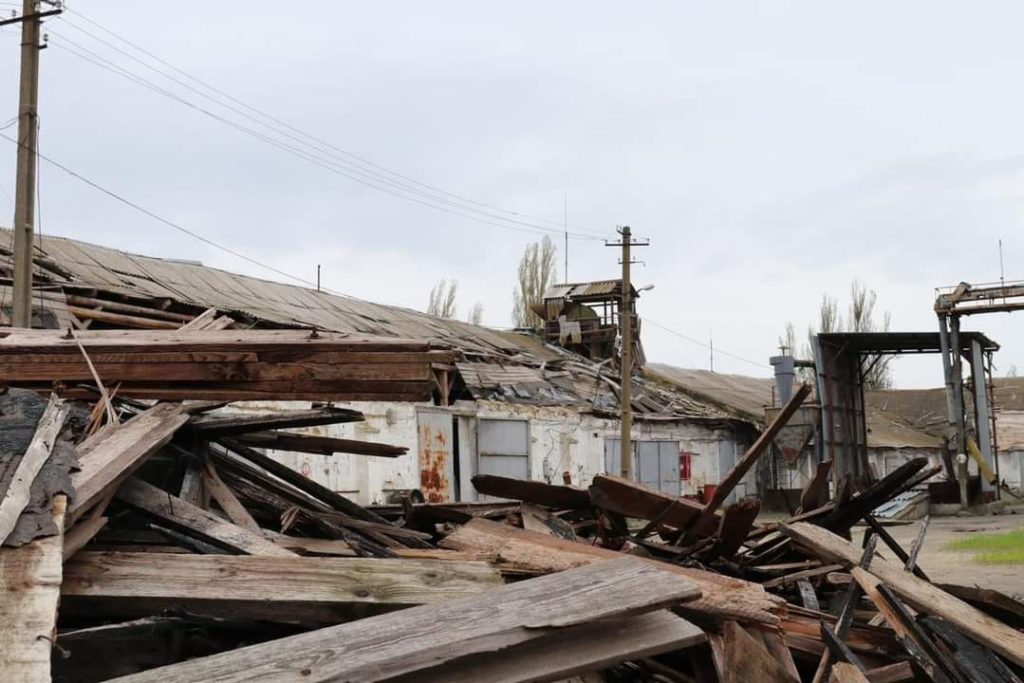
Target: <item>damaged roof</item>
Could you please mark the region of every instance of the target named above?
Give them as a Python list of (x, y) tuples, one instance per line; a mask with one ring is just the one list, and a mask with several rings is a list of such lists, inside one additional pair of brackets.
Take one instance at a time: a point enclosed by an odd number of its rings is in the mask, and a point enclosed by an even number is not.
[[(194, 307), (196, 313), (211, 307), (227, 314), (280, 327), (311, 327), (334, 332), (438, 342), (459, 350), (461, 358), (455, 366), (468, 391), (475, 399), (576, 407), (598, 413), (618, 413), (618, 372), (526, 333), (499, 330), (429, 315), (409, 308), (378, 304), (324, 291), (234, 273), (190, 261), (149, 257), (59, 237), (47, 237), (36, 250), (36, 262), (48, 296), (42, 301), (63, 328), (71, 317), (60, 294), (92, 289), (153, 306), (168, 302)], [(738, 417), (710, 403), (643, 378), (634, 379), (633, 404), (638, 419), (688, 419), (728, 421)], [(0, 271), (11, 269), (11, 230), (0, 228)], [(592, 292), (618, 289), (619, 279), (562, 286)]]

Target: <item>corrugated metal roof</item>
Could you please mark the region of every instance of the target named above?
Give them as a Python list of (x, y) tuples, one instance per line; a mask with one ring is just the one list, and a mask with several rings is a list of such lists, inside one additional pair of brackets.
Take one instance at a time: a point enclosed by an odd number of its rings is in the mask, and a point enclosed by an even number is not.
[(543, 299), (556, 299), (619, 293), (621, 289), (621, 279), (576, 283), (566, 283), (553, 285), (546, 290), (542, 296)]
[[(77, 285), (144, 299), (170, 299), (202, 309), (213, 308), (229, 313), (236, 312), (278, 325), (312, 327), (342, 333), (443, 342), (461, 351), (466, 359), (456, 364), (470, 392), (476, 397), (541, 404), (570, 404), (608, 412), (617, 410), (617, 397), (607, 373), (599, 377), (594, 363), (562, 349), (558, 349), (529, 334), (507, 332), (433, 316), (415, 310), (379, 304), (207, 267), (195, 262), (154, 258), (58, 237), (46, 237), (40, 254), (52, 264), (47, 271), (58, 295), (61, 286)], [(634, 388), (635, 406), (639, 412), (673, 418), (730, 419), (724, 411), (680, 393), (669, 391), (638, 378)], [(565, 285), (589, 293), (615, 292), (620, 280)], [(11, 243), (12, 231), (0, 228), (0, 245)], [(10, 252), (0, 252), (0, 265), (10, 262)]]

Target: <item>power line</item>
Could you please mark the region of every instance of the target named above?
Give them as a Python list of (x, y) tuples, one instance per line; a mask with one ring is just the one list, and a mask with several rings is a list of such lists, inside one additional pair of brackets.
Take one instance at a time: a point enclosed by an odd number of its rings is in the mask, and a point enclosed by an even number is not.
[[(710, 344), (691, 337), (661, 324), (645, 316), (642, 321), (646, 324), (652, 325), (693, 344), (703, 347), (710, 350), (713, 348)], [(719, 347), (714, 347), (715, 352), (758, 367), (764, 369), (765, 365), (724, 350)]]
[[(264, 118), (331, 149), (358, 163), (436, 192), (473, 204), (523, 218), (527, 218), (559, 227), (558, 221), (509, 210), (462, 196), (423, 182), (384, 167), (300, 129), (192, 75), (134, 42), (105, 27), (96, 21), (75, 10), (66, 9), (100, 30), (190, 80)], [(67, 20), (68, 25), (112, 48), (165, 77), (180, 82), (134, 56), (127, 53), (71, 22)], [(586, 233), (585, 229), (573, 226), (577, 230)], [(210, 95), (203, 94), (210, 100)], [(593, 234), (603, 234), (598, 231)]]
[[(465, 198), (387, 170), (319, 139), (263, 112), (192, 76), (76, 12), (81, 17), (122, 41), (188, 78), (258, 114), (262, 117), (296, 132), (305, 137), (299, 137), (252, 116), (240, 109), (224, 102), (159, 69), (69, 21), (64, 24), (85, 34), (163, 77), (236, 114), (281, 136), (312, 149), (314, 153), (266, 135), (201, 107), (64, 36), (53, 34), (60, 39), (91, 55), (94, 60), (63, 45), (56, 46), (82, 59), (159, 93), (234, 128), (339, 175), (372, 188), (428, 207), (482, 223), (505, 228), (534, 233), (563, 234), (564, 226), (558, 229), (523, 220), (529, 216)], [(600, 232), (579, 230), (570, 234), (577, 239), (599, 239)], [(362, 166), (331, 151), (332, 149), (360, 162)], [(474, 206), (487, 207), (498, 213), (479, 209)], [(534, 219), (556, 225), (547, 219)]]
[[(125, 205), (163, 224), (217, 249), (282, 276), (302, 283), (311, 287), (315, 287), (315, 283), (281, 270), (214, 241), (169, 219), (165, 218), (86, 177), (49, 157), (37, 152), (39, 158), (89, 186)], [(0, 137), (20, 147), (22, 143), (1, 133)], [(334, 292), (329, 292), (353, 298), (345, 294)]]
[[(124, 68), (68, 38), (50, 33), (52, 37), (58, 39), (52, 45), (100, 68), (104, 69), (180, 103), (217, 121), (331, 172), (385, 193), (440, 211), (504, 229), (534, 234), (561, 234), (559, 231), (521, 221), (505, 218), (484, 212), (479, 213), (509, 222), (501, 223), (433, 204), (428, 201), (377, 185), (372, 178), (359, 177), (360, 173), (351, 169), (340, 168), (330, 159), (323, 158), (224, 117), (192, 102)], [(596, 240), (600, 238), (572, 233), (575, 239)], [(430, 199), (465, 209), (446, 200), (423, 195)], [(66, 42), (76, 46), (81, 52), (60, 43)]]

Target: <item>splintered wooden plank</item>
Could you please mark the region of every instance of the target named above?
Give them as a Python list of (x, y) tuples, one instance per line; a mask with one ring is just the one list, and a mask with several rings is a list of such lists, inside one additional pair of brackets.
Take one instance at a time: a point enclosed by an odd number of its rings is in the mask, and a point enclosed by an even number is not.
[(207, 461), (202, 464), (202, 478), (211, 495), (221, 508), (235, 524), (257, 534), (262, 534), (262, 530), (249, 512), (240, 502), (233, 492), (222, 480), (211, 462)]
[(258, 534), (243, 528), (139, 479), (130, 479), (121, 486), (116, 495), (118, 499), (159, 520), (161, 524), (194, 536), (205, 542), (237, 552), (252, 555), (292, 557), (296, 554), (280, 547)]
[(696, 501), (670, 495), (635, 482), (614, 475), (597, 475), (589, 489), (589, 497), (595, 506), (630, 517), (650, 520), (660, 519), (663, 524), (680, 529), (690, 524), (703, 512), (704, 506)]
[(711, 524), (714, 514), (749, 470), (765, 451), (781, 430), (789, 421), (812, 390), (811, 385), (806, 383), (801, 385), (775, 418), (719, 482), (711, 499), (706, 505), (700, 517), (687, 531), (686, 538), (691, 540), (701, 533)]
[(170, 403), (157, 405), (121, 424), (108, 427), (97, 436), (88, 440), (79, 451), (80, 470), (72, 475), (72, 482), (75, 488), (75, 496), (69, 512), (69, 521), (74, 521), (133, 473), (145, 459), (168, 443), (178, 429), (188, 420), (180, 404)]
[[(297, 382), (357, 380), (388, 381), (426, 381), (430, 379), (430, 367), (427, 363), (348, 364), (336, 364), (320, 362), (278, 363), (250, 360), (244, 363), (230, 362), (162, 362), (139, 356), (131, 360), (105, 360), (101, 358), (92, 362), (96, 373), (112, 382), (124, 383), (145, 382), (156, 379), (162, 382), (212, 382), (231, 381), (292, 383)], [(84, 360), (77, 363), (25, 363), (20, 359), (3, 362), (0, 355), (0, 375), (20, 382), (51, 381), (58, 373), (65, 382), (87, 381), (93, 377), (92, 370)]]
[(737, 623), (731, 621), (726, 623), (723, 629), (723, 650), (722, 665), (724, 669), (722, 677), (723, 683), (747, 683), (751, 681), (758, 681), (764, 683), (798, 683), (799, 679), (793, 677), (784, 664), (777, 661), (760, 641), (756, 639)]
[(569, 627), (612, 617), (621, 618), (653, 611), (693, 597), (700, 591), (688, 580), (632, 558), (622, 559), (517, 583), (474, 596), (386, 614), (148, 671), (118, 680), (175, 683), (186, 681), (279, 681), (283, 680), (368, 682), (382, 680), (431, 668), (462, 657), (513, 647)]
[[(0, 681), (7, 683), (48, 683), (51, 679), (51, 651), (56, 632), (57, 608), (62, 577), (62, 535), (37, 539), (17, 548), (0, 548), (0, 583), (3, 605), (0, 621)], [(65, 495), (58, 495), (53, 498), (52, 517), (57, 529), (63, 529), (66, 500)]]
[(531, 503), (557, 509), (569, 509), (586, 508), (590, 506), (590, 498), (587, 491), (568, 486), (555, 485), (500, 476), (483, 474), (472, 477), (473, 486), (481, 494)]
[(363, 414), (355, 410), (334, 407), (300, 411), (283, 411), (267, 413), (252, 413), (207, 415), (193, 418), (188, 425), (188, 430), (205, 437), (225, 436), (272, 429), (318, 426), (359, 421), (364, 419)]
[(236, 441), (251, 447), (328, 455), (342, 453), (383, 457), (398, 457), (408, 452), (408, 448), (379, 443), (339, 438), (310, 435), (298, 433), (270, 431), (262, 431), (245, 434), (240, 434), (235, 437)]
[(20, 516), (29, 502), (32, 483), (51, 455), (58, 436), (71, 408), (62, 400), (52, 395), (38, 423), (32, 439), (18, 462), (7, 489), (0, 498), (0, 545), (4, 542), (15, 527)]
[(392, 679), (392, 683), (431, 683), (442, 680), (446, 683), (522, 683), (566, 677), (603, 669), (626, 660), (634, 660), (698, 645), (706, 641), (704, 631), (689, 622), (665, 610), (626, 618), (595, 622), (557, 631), (548, 636), (506, 649), (496, 656), (492, 653), (484, 653), (449, 662), (439, 667)]
[(500, 588), (501, 576), (484, 562), (371, 558), (273, 557), (214, 555), (80, 552), (66, 566), (61, 591), (64, 609), (74, 612), (131, 613), (135, 606), (184, 605), (196, 611), (260, 619), (302, 622), (312, 605), (327, 615), (345, 606), (392, 608), (438, 603)]
[[(482, 519), (474, 519), (462, 525), (440, 542), (442, 547), (461, 551), (489, 553), (493, 563), (502, 571), (519, 574), (523, 573), (546, 574), (622, 557), (621, 553), (583, 543), (570, 541)], [(698, 569), (677, 566), (653, 560), (641, 560), (654, 566), (683, 576), (701, 588), (702, 596), (681, 606), (684, 611), (715, 622), (731, 619), (775, 625), (779, 622), (777, 614), (786, 601), (768, 593), (758, 584)]]
[[(872, 561), (870, 572), (916, 609), (944, 618), (969, 636), (1019, 665), (1024, 666), (1024, 633), (1012, 628), (937, 587), (905, 571), (903, 567), (881, 558), (877, 558)], [(817, 555), (840, 562), (848, 566), (856, 565), (862, 552), (851, 543), (823, 528), (805, 523), (780, 526), (784, 533), (798, 543), (810, 549)]]

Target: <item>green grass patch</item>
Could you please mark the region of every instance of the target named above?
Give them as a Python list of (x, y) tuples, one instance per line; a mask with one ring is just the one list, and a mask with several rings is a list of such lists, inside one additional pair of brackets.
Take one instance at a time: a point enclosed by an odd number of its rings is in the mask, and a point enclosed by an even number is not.
[(985, 564), (1024, 564), (1024, 527), (1009, 532), (989, 534), (971, 534), (969, 537), (950, 542), (946, 546), (949, 550), (969, 552), (973, 553), (976, 561)]

